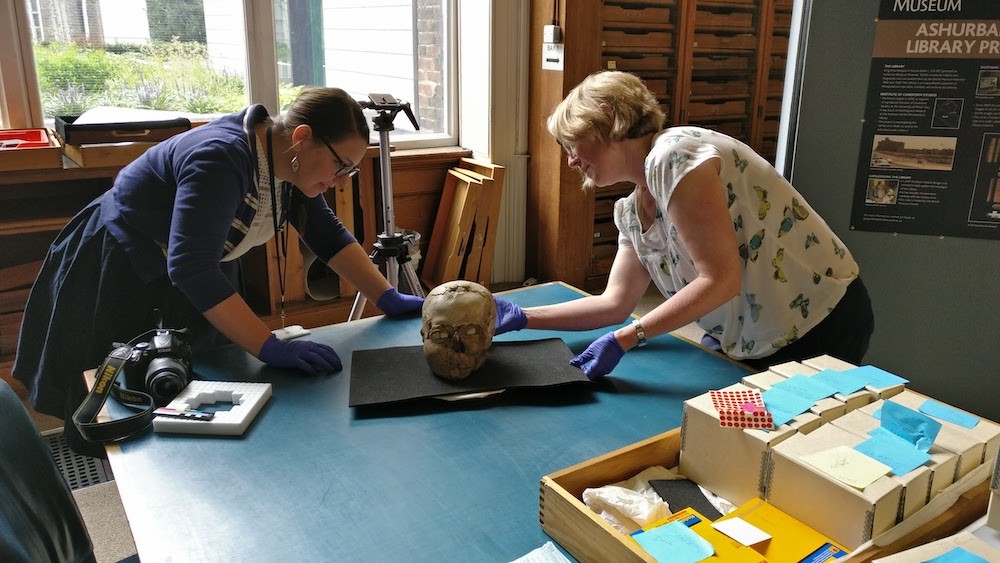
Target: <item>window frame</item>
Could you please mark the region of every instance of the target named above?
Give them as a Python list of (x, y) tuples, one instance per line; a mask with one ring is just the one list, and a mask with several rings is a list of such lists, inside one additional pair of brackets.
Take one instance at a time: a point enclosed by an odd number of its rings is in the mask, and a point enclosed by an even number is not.
[[(24, 0), (0, 2), (0, 51), (14, 54), (13, 63), (0, 63), (0, 123), (6, 128), (45, 128), (32, 44), (30, 23)], [(273, 0), (242, 0), (247, 61), (247, 89), (249, 100), (263, 105), (274, 115), (279, 106), (277, 58)], [(445, 133), (415, 134), (392, 139), (394, 144), (400, 149), (457, 146), (459, 137), (457, 44), (458, 40), (458, 0), (444, 0), (446, 8), (445, 26), (447, 38), (444, 56), (447, 76), (446, 111), (450, 131)]]

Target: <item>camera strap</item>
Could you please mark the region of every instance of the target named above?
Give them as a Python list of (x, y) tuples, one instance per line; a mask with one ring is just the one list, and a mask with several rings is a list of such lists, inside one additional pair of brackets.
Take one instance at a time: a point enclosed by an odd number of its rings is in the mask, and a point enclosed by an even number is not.
[[(117, 379), (123, 367), (130, 357), (131, 346), (121, 346), (112, 351), (97, 370), (94, 384), (87, 396), (73, 415), (73, 421), (83, 438), (93, 442), (103, 442), (123, 440), (136, 434), (151, 425), (156, 405), (152, 397), (148, 394), (124, 388), (117, 384)], [(113, 395), (122, 404), (140, 412), (134, 415), (105, 422), (97, 422), (96, 419), (109, 394)]]

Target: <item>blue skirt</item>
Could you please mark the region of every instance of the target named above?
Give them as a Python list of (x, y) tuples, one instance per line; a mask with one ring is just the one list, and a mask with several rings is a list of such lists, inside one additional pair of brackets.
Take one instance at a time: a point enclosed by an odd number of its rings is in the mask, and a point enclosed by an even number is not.
[[(98, 367), (117, 343), (124, 343), (157, 326), (158, 315), (162, 316), (163, 328), (187, 329), (193, 348), (202, 349), (227, 342), (170, 282), (165, 273), (147, 284), (137, 276), (126, 253), (103, 224), (100, 197), (70, 220), (52, 244), (30, 292), (24, 313), (12, 375), (26, 386), (30, 403), (39, 412), (64, 418), (67, 443), (79, 453), (103, 456), (103, 446), (83, 441), (72, 422), (72, 415), (87, 395), (82, 372)], [(229, 265), (231, 274), (236, 274), (236, 262)]]

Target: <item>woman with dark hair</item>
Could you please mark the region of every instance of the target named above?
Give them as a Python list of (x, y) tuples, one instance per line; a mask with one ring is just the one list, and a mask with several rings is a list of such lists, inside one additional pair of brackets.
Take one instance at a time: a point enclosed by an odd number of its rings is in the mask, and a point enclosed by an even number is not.
[[(299, 369), (313, 375), (338, 371), (343, 367), (334, 349), (306, 339), (280, 340), (258, 319), (236, 289), (236, 258), (278, 234), (280, 241), (291, 223), (312, 252), (389, 316), (420, 309), (423, 299), (395, 291), (350, 232), (340, 222), (321, 195), (329, 189), (343, 187), (355, 174), (368, 146), (369, 129), (360, 105), (340, 88), (315, 88), (304, 90), (283, 114), (271, 118), (260, 104), (223, 117), (157, 144), (119, 172), (112, 188), (76, 215), (54, 241), (31, 291), (26, 307), (12, 374), (29, 389), (29, 399), (37, 411), (64, 418), (68, 443), (77, 451), (88, 449), (70, 420), (86, 394), (81, 372), (99, 365), (116, 342), (125, 342), (157, 326), (185, 329), (194, 350), (230, 340), (272, 367)], [(284, 274), (279, 251), (279, 276)]]

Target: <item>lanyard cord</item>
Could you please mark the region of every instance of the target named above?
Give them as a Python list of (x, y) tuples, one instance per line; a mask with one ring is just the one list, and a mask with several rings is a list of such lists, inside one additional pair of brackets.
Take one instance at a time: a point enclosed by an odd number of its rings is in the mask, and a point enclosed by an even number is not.
[[(269, 126), (266, 133), (268, 169), (270, 182), (272, 217), (275, 234), (278, 242), (276, 256), (280, 294), (280, 311), (281, 327), (285, 328), (286, 313), (285, 308), (285, 293), (287, 268), (288, 230), (285, 226), (288, 207), (289, 191), (287, 186), (283, 181), (280, 193), (281, 199), (282, 220), (279, 225), (278, 206), (278, 192), (275, 185), (275, 177), (273, 164), (272, 135), (272, 130)], [(285, 259), (284, 269), (282, 263), (283, 255)]]

